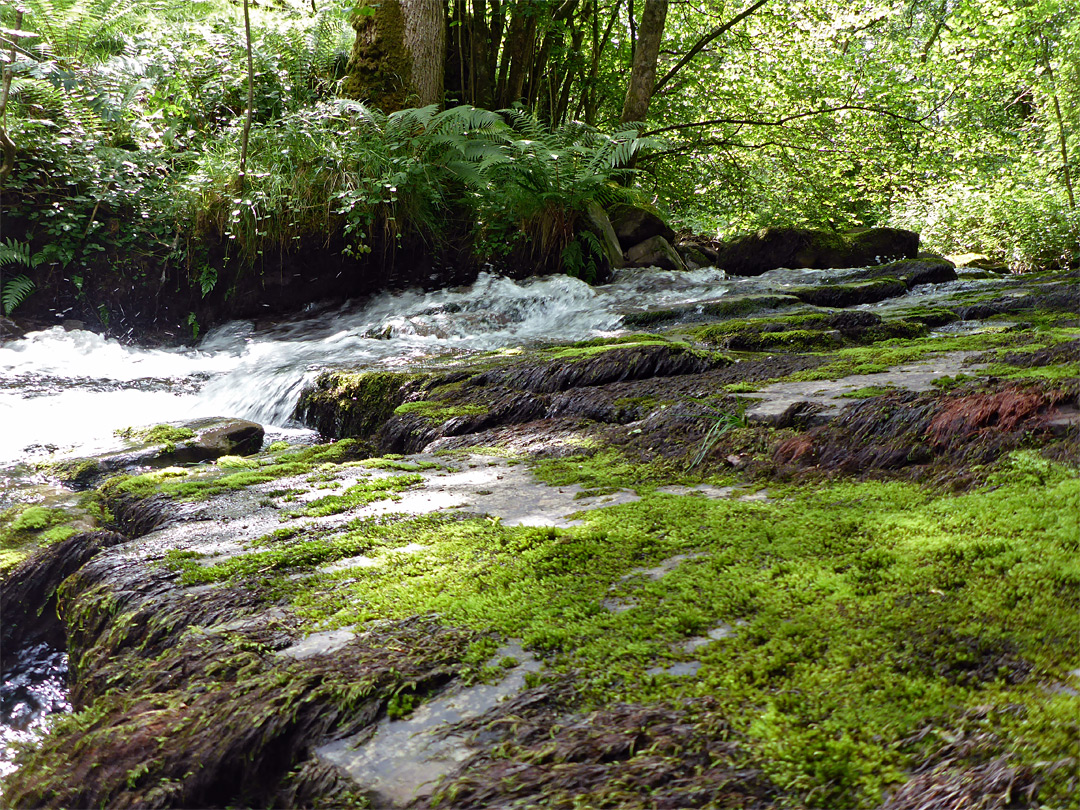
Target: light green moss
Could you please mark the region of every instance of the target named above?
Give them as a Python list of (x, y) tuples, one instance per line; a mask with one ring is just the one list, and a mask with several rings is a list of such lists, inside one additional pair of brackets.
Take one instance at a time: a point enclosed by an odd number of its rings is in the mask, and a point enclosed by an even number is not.
[[(287, 598), (311, 625), (326, 628), (432, 613), (451, 625), (518, 639), (545, 655), (548, 677), (573, 673), (580, 693), (595, 703), (669, 701), (707, 695), (773, 781), (817, 807), (871, 807), (918, 762), (906, 741), (926, 726), (960, 724), (966, 710), (987, 705), (1020, 707), (993, 719), (1017, 762), (1055, 761), (1069, 755), (1069, 698), (1048, 696), (1043, 684), (1064, 678), (1076, 662), (1072, 641), (1080, 631), (1080, 572), (1075, 524), (1080, 485), (1074, 470), (1022, 452), (1004, 461), (992, 485), (960, 496), (945, 496), (908, 483), (838, 483), (774, 492), (772, 503), (666, 495), (640, 485), (641, 501), (582, 515), (586, 525), (570, 529), (506, 527), (493, 520), (445, 516), (357, 521), (336, 534), (302, 534), (210, 567), (176, 556), (187, 582), (271, 576), (265, 586)], [(628, 483), (632, 470), (616, 471), (617, 459), (602, 453), (593, 459), (540, 467), (546, 478), (596, 487)], [(703, 665), (694, 679), (646, 675), (646, 669), (694, 659)], [(723, 624), (734, 629), (731, 636), (686, 653), (679, 644)], [(298, 578), (295, 574), (362, 554), (378, 563)], [(658, 579), (634, 572), (682, 554), (684, 560)], [(1046, 801), (1062, 800), (1067, 784), (1051, 777)], [(630, 606), (620, 613), (604, 609), (611, 598)], [(395, 552), (410, 543), (421, 550), (408, 554)]]
[(151, 427), (141, 428), (128, 427), (116, 430), (115, 434), (119, 437), (149, 444), (174, 445), (178, 442), (194, 438), (196, 433), (188, 428), (165, 424), (159, 424)]
[(855, 399), (866, 399), (884, 395), (898, 389), (887, 386), (867, 386), (839, 395), (844, 398)]
[(434, 423), (442, 423), (454, 417), (470, 415), (481, 415), (487, 413), (489, 409), (485, 406), (468, 404), (460, 405), (449, 405), (444, 402), (423, 400), (404, 403), (396, 407), (394, 411), (395, 415), (415, 414), (423, 417)]

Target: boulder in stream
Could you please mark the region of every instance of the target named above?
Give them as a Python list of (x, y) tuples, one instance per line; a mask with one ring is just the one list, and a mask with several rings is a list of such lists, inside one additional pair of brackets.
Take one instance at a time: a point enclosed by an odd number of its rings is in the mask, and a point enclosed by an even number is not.
[(682, 257), (664, 236), (657, 235), (635, 245), (626, 251), (626, 262), (629, 267), (648, 267), (655, 266), (667, 270), (676, 270), (683, 271), (687, 269)]
[(257, 423), (239, 418), (210, 417), (193, 420), (167, 423), (139, 428), (128, 428), (116, 433), (129, 446), (122, 450), (93, 457), (66, 459), (44, 465), (43, 471), (75, 489), (86, 489), (105, 475), (145, 466), (163, 467), (208, 461), (227, 455), (250, 455), (259, 451), (263, 445), (264, 429)]
[(718, 265), (732, 275), (755, 276), (779, 267), (825, 269), (869, 266), (902, 259), (914, 259), (918, 252), (919, 236), (915, 232), (889, 228), (874, 228), (850, 234), (839, 234), (827, 231), (802, 228), (783, 228), (769, 227), (752, 234), (738, 237), (729, 242), (721, 253)]
[(610, 208), (608, 212), (614, 231), (622, 248), (628, 250), (656, 236), (662, 237), (670, 243), (675, 239), (675, 231), (656, 213), (641, 207), (627, 204), (618, 204)]

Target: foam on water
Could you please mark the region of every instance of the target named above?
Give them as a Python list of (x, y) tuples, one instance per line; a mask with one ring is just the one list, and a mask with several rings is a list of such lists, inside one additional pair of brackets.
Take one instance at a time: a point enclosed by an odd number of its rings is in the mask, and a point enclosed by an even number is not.
[(53, 452), (86, 453), (107, 448), (115, 428), (208, 416), (246, 417), (270, 426), (286, 427), (303, 385), (326, 368), (398, 367), (422, 358), (610, 334), (620, 329), (624, 311), (720, 297), (729, 291), (723, 272), (711, 269), (678, 274), (654, 270), (621, 271), (612, 283), (594, 288), (575, 278), (556, 276), (519, 281), (484, 273), (470, 286), (431, 292), (412, 290), (378, 295), (368, 301), (320, 311), (259, 328), (250, 322), (233, 322), (212, 330), (196, 348), (160, 349), (138, 348), (87, 332), (52, 328), (0, 347), (0, 465)]

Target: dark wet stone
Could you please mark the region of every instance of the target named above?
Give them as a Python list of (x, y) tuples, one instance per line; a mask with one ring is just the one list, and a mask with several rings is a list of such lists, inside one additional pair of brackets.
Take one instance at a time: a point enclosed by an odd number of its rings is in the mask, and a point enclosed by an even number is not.
[(886, 277), (896, 278), (904, 282), (907, 288), (929, 284), (938, 284), (958, 280), (957, 271), (952, 263), (944, 259), (905, 259), (869, 268), (862, 272), (847, 277), (848, 279), (863, 280), (871, 280)]
[(841, 235), (826, 231), (797, 228), (767, 228), (752, 234), (738, 237), (727, 244), (722, 251), (717, 264), (733, 275), (755, 276), (779, 267), (802, 268), (842, 268), (875, 265), (897, 260), (913, 258), (917, 255), (919, 238), (917, 233), (898, 229), (875, 228), (856, 233)]
[(666, 270), (684, 271), (687, 269), (682, 257), (663, 236), (654, 236), (625, 250), (626, 265), (632, 267), (659, 267)]
[(640, 207), (627, 204), (617, 204), (607, 210), (615, 234), (623, 250), (627, 250), (655, 236), (663, 237), (669, 243), (675, 239), (675, 232), (655, 213)]
[(25, 331), (17, 324), (9, 318), (0, 317), (0, 343), (21, 339), (25, 335)]
[(886, 277), (873, 280), (831, 285), (824, 285), (794, 289), (791, 293), (806, 303), (823, 307), (842, 308), (878, 302), (904, 294), (908, 288), (904, 281), (894, 278)]
[(0, 647), (6, 651), (12, 651), (32, 643), (47, 641), (62, 645), (64, 634), (56, 613), (56, 592), (61, 583), (102, 551), (128, 539), (123, 535), (109, 531), (94, 531), (75, 535), (65, 540), (46, 547), (22, 562), (0, 582)]
[(250, 455), (260, 451), (264, 437), (264, 428), (257, 423), (241, 419), (214, 417), (182, 422), (167, 423), (166, 427), (186, 430), (193, 434), (189, 438), (172, 441), (140, 440), (138, 436), (128, 441), (136, 446), (131, 449), (87, 458), (64, 459), (44, 466), (42, 471), (74, 489), (87, 489), (108, 475), (147, 466), (161, 467), (213, 460), (225, 455)]

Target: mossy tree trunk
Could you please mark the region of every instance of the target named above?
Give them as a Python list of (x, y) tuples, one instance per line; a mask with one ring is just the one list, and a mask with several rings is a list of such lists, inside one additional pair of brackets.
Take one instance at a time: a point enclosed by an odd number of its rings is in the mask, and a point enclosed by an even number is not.
[(345, 95), (365, 101), (385, 112), (391, 112), (409, 106), (424, 106), (443, 103), (443, 81), (446, 58), (446, 19), (443, 4), (434, 0), (360, 0), (351, 22), (356, 34), (344, 88)]
[(646, 0), (634, 50), (630, 81), (622, 112), (621, 119), (622, 123), (642, 122), (646, 119), (656, 80), (657, 63), (668, 10), (668, 0)]

